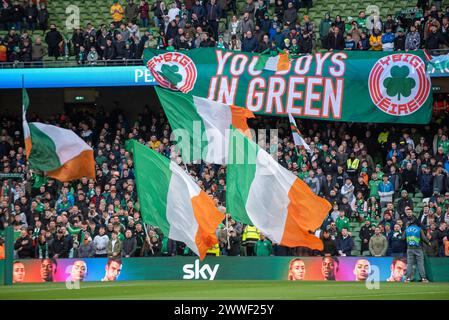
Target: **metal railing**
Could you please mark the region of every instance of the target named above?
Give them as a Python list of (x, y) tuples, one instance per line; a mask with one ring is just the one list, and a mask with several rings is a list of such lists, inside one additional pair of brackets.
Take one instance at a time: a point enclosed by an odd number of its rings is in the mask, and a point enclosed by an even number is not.
[(4, 62), (0, 63), (0, 69), (11, 69), (34, 68), (56, 68), (79, 67), (95, 67), (132, 66), (136, 66), (143, 65), (143, 59), (121, 59), (119, 60), (99, 60), (93, 63), (86, 62), (81, 64), (74, 60), (49, 60), (26, 62)]
[[(125, 66), (136, 66), (143, 65), (143, 59), (128, 59), (106, 60), (99, 60), (93, 63), (86, 62), (83, 64), (79, 64), (77, 61), (66, 58), (63, 60), (47, 60), (27, 62), (0, 62), (0, 69), (9, 69), (32, 68), (54, 68), (77, 67), (98, 67)], [(449, 48), (444, 49), (426, 50), (431, 55), (437, 56), (442, 55), (449, 54)], [(327, 50), (320, 49), (316, 51), (325, 51)]]

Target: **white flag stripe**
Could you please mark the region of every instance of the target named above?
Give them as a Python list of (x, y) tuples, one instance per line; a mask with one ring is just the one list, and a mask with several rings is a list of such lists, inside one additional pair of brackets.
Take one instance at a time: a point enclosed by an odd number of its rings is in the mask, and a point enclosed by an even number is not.
[(247, 213), (252, 222), (270, 239), (280, 244), (284, 233), (288, 210), (287, 210), (290, 200), (288, 196), (290, 189), (297, 177), (278, 164), (268, 153), (263, 150), (259, 150), (256, 159), (256, 172), (250, 188), (246, 204)]
[[(296, 146), (301, 146), (305, 148), (309, 153), (312, 153), (312, 151), (310, 148), (310, 147), (305, 141), (302, 136), (298, 134), (299, 133), (294, 130), (292, 130), (293, 139)], [(296, 122), (294, 118), (290, 112), (289, 115), (290, 125), (296, 127)]]
[(227, 105), (203, 98), (193, 96), (193, 101), (196, 107), (198, 113), (202, 119), (205, 127), (208, 144), (206, 156), (204, 160), (210, 163), (220, 163), (224, 164), (227, 163), (229, 132), (230, 125), (232, 124), (232, 114), (229, 106)]
[(200, 193), (200, 189), (186, 173), (177, 165), (172, 162), (170, 164), (170, 170), (172, 171), (167, 198), (167, 210), (166, 214), (167, 220), (170, 224), (169, 237), (171, 239), (184, 242), (192, 251), (199, 255), (199, 251), (195, 239), (198, 229), (198, 223), (195, 217), (191, 201), (192, 198)]
[(31, 123), (48, 136), (54, 142), (56, 150), (55, 151), (59, 158), (61, 165), (65, 163), (87, 150), (92, 150), (92, 148), (88, 145), (77, 135), (73, 131), (66, 129), (54, 126), (36, 122)]

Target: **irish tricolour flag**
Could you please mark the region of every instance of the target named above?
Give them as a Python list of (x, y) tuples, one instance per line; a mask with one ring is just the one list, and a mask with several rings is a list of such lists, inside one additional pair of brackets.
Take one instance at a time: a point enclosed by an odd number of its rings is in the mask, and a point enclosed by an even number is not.
[(296, 124), (296, 122), (294, 118), (291, 113), (288, 113), (289, 117), (290, 125), (294, 142), (297, 147), (306, 149), (308, 153), (312, 154), (313, 153), (309, 146), (305, 141), (302, 136)]
[(95, 179), (95, 166), (92, 148), (88, 145), (78, 136), (73, 131), (54, 126), (36, 122), (28, 123), (26, 119), (26, 113), (29, 106), (29, 96), (24, 88), (22, 92), (23, 103), (22, 107), (23, 111), (23, 125), (25, 144), (25, 151), (31, 169), (44, 173), (49, 176), (63, 182), (75, 180), (84, 177)]
[(224, 214), (220, 213), (211, 199), (180, 166), (167, 158), (134, 140), (129, 140), (128, 148), (131, 147), (135, 166), (136, 182), (140, 207), (143, 220), (149, 224), (159, 227), (163, 233), (171, 239), (183, 242), (202, 259), (206, 256), (206, 251), (216, 244), (217, 240), (215, 232), (218, 226), (225, 218)]
[(228, 142), (229, 130), (231, 125), (250, 136), (249, 129), (247, 122), (247, 118), (254, 118), (254, 114), (245, 108), (229, 105), (167, 89), (156, 87), (157, 94), (176, 138), (181, 151), (184, 163), (190, 163), (194, 161), (203, 160), (209, 163), (222, 164), (227, 164), (229, 141)]
[(289, 69), (290, 65), (290, 63), (288, 55), (286, 52), (282, 52), (277, 55), (261, 54), (259, 55), (259, 59), (255, 66), (254, 70), (259, 70), (280, 71), (284, 71)]
[(238, 221), (255, 226), (261, 230), (267, 237), (276, 243), (289, 247), (304, 246), (313, 249), (322, 250), (323, 246), (322, 242), (311, 233), (320, 227), (331, 207), (328, 201), (315, 195), (307, 185), (292, 173), (280, 165), (273, 157), (251, 140), (247, 138), (237, 130), (233, 130), (230, 139), (229, 162), (227, 169), (227, 189), (226, 193), (227, 205), (227, 211)]

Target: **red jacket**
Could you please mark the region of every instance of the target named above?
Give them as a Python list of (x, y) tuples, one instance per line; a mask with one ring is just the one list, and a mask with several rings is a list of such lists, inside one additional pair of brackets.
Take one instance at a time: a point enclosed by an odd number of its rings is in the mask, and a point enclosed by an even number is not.
[(140, 18), (143, 19), (148, 19), (149, 17), (149, 6), (147, 2), (144, 2), (144, 4), (139, 6), (139, 10)]

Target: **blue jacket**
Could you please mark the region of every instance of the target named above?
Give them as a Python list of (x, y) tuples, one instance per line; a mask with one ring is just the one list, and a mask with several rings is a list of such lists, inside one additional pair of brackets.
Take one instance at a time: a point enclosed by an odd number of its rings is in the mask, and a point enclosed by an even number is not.
[(220, 8), (218, 5), (218, 4), (213, 5), (210, 3), (208, 4), (207, 5), (206, 16), (206, 20), (208, 21), (212, 20), (216, 20), (220, 18), (221, 12)]
[(351, 254), (351, 252), (354, 247), (354, 242), (351, 236), (347, 236), (345, 240), (342, 236), (339, 236), (336, 240), (337, 251), (341, 251), (348, 256), (352, 255)]
[(280, 48), (282, 47), (280, 46), (282, 46), (284, 42), (285, 36), (282, 32), (278, 33), (275, 33), (273, 37), (273, 38), (275, 42), (277, 47)]
[(393, 191), (394, 193), (394, 187), (392, 183), (388, 181), (387, 184), (381, 183), (380, 185), (379, 183), (378, 191), (381, 192), (391, 192)]
[(398, 149), (394, 150), (392, 149), (388, 152), (386, 160), (390, 160), (392, 157), (395, 150), (397, 154), (396, 157), (398, 161), (399, 162), (403, 160), (403, 156), (401, 152)]
[(390, 43), (394, 42), (395, 37), (393, 33), (389, 32), (391, 33), (386, 33), (382, 35), (381, 40), (382, 43)]
[(423, 174), (419, 175), (418, 180), (419, 185), (421, 192), (426, 193), (430, 193), (432, 192), (433, 184), (433, 178), (432, 174), (428, 173), (430, 174)]

